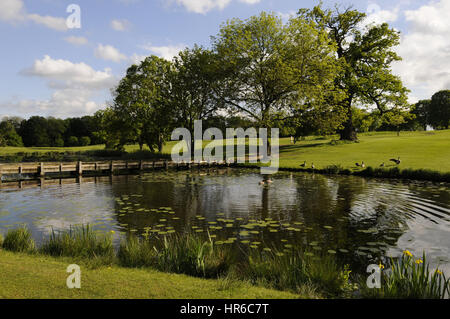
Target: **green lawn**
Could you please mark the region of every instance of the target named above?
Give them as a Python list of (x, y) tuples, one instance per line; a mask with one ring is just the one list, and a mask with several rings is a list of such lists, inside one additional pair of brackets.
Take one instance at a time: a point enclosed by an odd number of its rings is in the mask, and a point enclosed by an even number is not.
[(68, 289), (66, 285), (67, 276), (66, 269), (70, 262), (66, 259), (15, 253), (0, 250), (0, 298), (17, 299), (29, 298), (42, 299), (55, 298), (59, 299), (74, 298), (105, 299), (224, 299), (289, 299), (300, 298), (299, 295), (257, 287), (241, 282), (229, 282), (222, 280), (208, 280), (190, 277), (185, 275), (169, 274), (150, 270), (121, 268), (117, 266), (90, 269), (80, 264), (81, 270), (81, 289)]
[(331, 145), (329, 140), (324, 140), (309, 138), (305, 141), (301, 141), (292, 146), (289, 139), (284, 139), (280, 142), (281, 146), (280, 153), (280, 167), (298, 167), (305, 159), (309, 168), (312, 162), (319, 168), (323, 168), (329, 165), (340, 165), (344, 168), (356, 168), (354, 163), (364, 161), (366, 166), (379, 167), (384, 162), (388, 168), (396, 165), (388, 159), (401, 157), (400, 168), (427, 169), (443, 172), (450, 172), (450, 130), (431, 132), (403, 132), (398, 136), (392, 132), (388, 132), (359, 135), (359, 143), (350, 143)]
[[(354, 163), (364, 161), (367, 166), (378, 167), (384, 162), (388, 168), (396, 165), (388, 160), (400, 156), (402, 161), (400, 168), (427, 169), (443, 172), (450, 172), (450, 130), (430, 132), (401, 132), (400, 137), (394, 132), (383, 132), (360, 134), (358, 143), (339, 143), (335, 145), (330, 144), (331, 138), (309, 137), (304, 141), (300, 141), (292, 146), (288, 137), (280, 140), (280, 167), (298, 168), (305, 159), (309, 168), (312, 162), (319, 169), (331, 165), (340, 165), (344, 168), (356, 168)], [(0, 147), (0, 155), (8, 155), (20, 152), (44, 152), (81, 151), (104, 149), (104, 145), (95, 145), (97, 146), (58, 148), (40, 148), (36, 147), (28, 148)], [(169, 153), (172, 146), (177, 142), (169, 142), (163, 149), (163, 153)], [(128, 145), (125, 149), (130, 152), (140, 149), (137, 145)]]

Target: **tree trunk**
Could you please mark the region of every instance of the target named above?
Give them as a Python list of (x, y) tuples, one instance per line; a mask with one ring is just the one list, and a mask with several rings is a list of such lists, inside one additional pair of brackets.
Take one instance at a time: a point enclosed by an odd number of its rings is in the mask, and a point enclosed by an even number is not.
[(340, 139), (343, 140), (352, 141), (356, 141), (358, 140), (356, 131), (353, 125), (352, 116), (352, 111), (351, 107), (352, 103), (352, 98), (348, 98), (346, 101), (347, 117), (347, 119), (344, 124), (344, 128), (340, 131)]

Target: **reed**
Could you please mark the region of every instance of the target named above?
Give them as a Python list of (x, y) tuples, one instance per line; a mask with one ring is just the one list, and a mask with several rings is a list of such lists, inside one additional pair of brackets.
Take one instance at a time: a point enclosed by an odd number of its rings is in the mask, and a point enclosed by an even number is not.
[(105, 234), (100, 235), (95, 233), (90, 227), (89, 225), (82, 225), (77, 227), (70, 227), (69, 231), (58, 232), (58, 233), (53, 230), (48, 239), (43, 244), (40, 249), (41, 253), (53, 256), (77, 257), (82, 258), (101, 258), (112, 259), (115, 254), (112, 241), (112, 237)]
[(29, 230), (24, 226), (10, 231), (8, 231), (3, 241), (2, 245), (3, 249), (11, 251), (18, 252), (31, 253), (35, 251), (35, 243), (33, 239)]

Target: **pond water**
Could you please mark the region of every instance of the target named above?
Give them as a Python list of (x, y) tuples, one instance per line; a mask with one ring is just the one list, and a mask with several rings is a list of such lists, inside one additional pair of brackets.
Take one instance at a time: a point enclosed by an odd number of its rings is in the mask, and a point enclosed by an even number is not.
[(369, 264), (378, 262), (387, 256), (399, 256), (406, 248), (418, 257), (425, 250), (433, 267), (438, 267), (450, 275), (450, 184), (391, 180), (369, 179), (347, 176), (327, 176), (310, 174), (281, 172), (274, 176), (270, 185), (260, 185), (261, 177), (259, 170), (237, 169), (212, 169), (208, 171), (158, 171), (137, 175), (92, 178), (81, 182), (24, 189), (0, 190), (0, 234), (23, 223), (27, 225), (38, 243), (53, 229), (67, 229), (72, 225), (89, 224), (97, 230), (107, 232), (114, 230), (116, 243), (123, 236), (133, 233), (144, 236), (160, 236), (188, 229), (200, 233), (210, 233), (218, 244), (250, 245), (255, 249), (290, 249), (291, 245), (305, 245), (313, 252), (335, 254), (339, 260), (350, 265), (353, 271), (363, 272)]

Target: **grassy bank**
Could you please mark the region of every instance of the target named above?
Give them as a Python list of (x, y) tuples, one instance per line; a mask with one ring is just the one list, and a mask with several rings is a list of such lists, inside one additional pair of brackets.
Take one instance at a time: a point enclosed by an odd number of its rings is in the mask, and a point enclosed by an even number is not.
[(210, 280), (191, 277), (184, 275), (163, 273), (150, 269), (139, 269), (125, 268), (115, 265), (93, 269), (81, 263), (81, 289), (68, 289), (66, 285), (67, 276), (66, 269), (72, 261), (68, 258), (57, 258), (40, 255), (33, 255), (11, 252), (0, 249), (0, 298), (29, 298), (42, 299), (53, 298), (62, 299), (71, 298), (104, 299), (178, 299), (216, 299), (234, 298), (241, 299), (290, 299), (302, 297), (292, 293), (273, 290), (253, 286), (247, 283), (236, 281), (231, 282), (224, 280)]
[[(240, 298), (239, 293), (231, 295), (233, 289), (255, 291), (255, 294), (273, 293), (273, 289), (289, 293), (272, 296), (289, 297), (315, 298), (319, 297), (334, 298), (366, 297), (373, 298), (446, 298), (450, 291), (450, 282), (440, 270), (431, 271), (424, 255), (421, 259), (417, 259), (408, 252), (401, 258), (396, 260), (392, 259), (386, 267), (391, 267), (392, 271), (391, 275), (383, 275), (383, 290), (365, 289), (365, 277), (361, 279), (358, 275), (351, 277), (348, 267), (337, 262), (333, 254), (325, 254), (313, 253), (304, 248), (287, 245), (282, 251), (268, 248), (259, 249), (258, 243), (254, 243), (247, 249), (236, 245), (235, 241), (230, 239), (226, 242), (216, 242), (209, 236), (187, 233), (151, 237), (138, 239), (132, 236), (122, 240), (117, 253), (113, 247), (111, 234), (95, 233), (88, 227), (82, 227), (58, 234), (53, 234), (45, 240), (41, 247), (36, 248), (27, 229), (23, 228), (8, 231), (2, 245), (3, 249), (20, 254), (16, 255), (0, 251), (0, 287), (6, 287), (5, 297), (23, 294), (28, 291), (36, 293), (41, 285), (43, 296), (48, 297), (55, 287), (45, 264), (58, 264), (67, 265), (75, 263), (83, 266), (89, 276), (88, 288), (95, 291), (82, 292), (92, 298), (108, 295), (111, 282), (119, 282), (127, 275), (142, 278), (144, 269), (158, 280), (158, 285), (175, 273), (200, 278), (213, 285), (221, 294), (212, 291), (196, 292), (203, 298), (219, 298), (226, 294), (235, 298)], [(192, 293), (184, 285), (188, 277), (173, 277), (176, 284), (184, 287), (179, 293), (174, 287), (174, 295), (165, 295), (160, 298), (184, 298), (183, 292)], [(139, 293), (133, 285), (129, 297), (134, 297)], [(64, 281), (59, 278), (58, 284), (62, 290)], [(137, 279), (130, 276), (131, 283)], [(32, 280), (34, 273), (38, 280)], [(245, 297), (254, 298), (247, 293)], [(92, 280), (95, 284), (90, 286)]]

